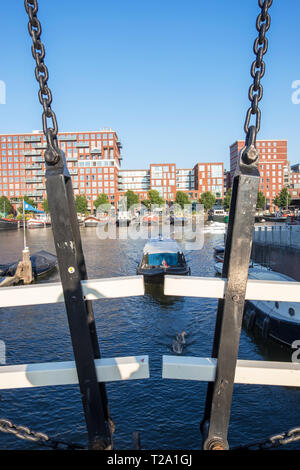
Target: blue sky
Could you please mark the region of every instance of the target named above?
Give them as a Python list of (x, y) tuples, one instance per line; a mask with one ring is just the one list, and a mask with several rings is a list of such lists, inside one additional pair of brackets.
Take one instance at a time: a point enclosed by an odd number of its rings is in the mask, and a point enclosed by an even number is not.
[[(147, 168), (150, 162), (174, 162), (180, 167), (191, 167), (198, 161), (223, 161), (229, 169), (229, 145), (237, 139), (244, 138), (243, 125), (248, 105), (248, 89), (251, 82), (250, 66), (254, 58), (252, 47), (256, 36), (255, 21), (259, 10), (257, 0), (189, 0), (139, 1), (135, 0), (102, 2), (98, 0), (39, 0), (39, 15), (42, 25), (42, 38), (46, 47), (46, 64), (50, 71), (49, 85), (53, 93), (53, 108), (57, 116), (60, 131), (95, 130), (104, 127), (113, 127), (123, 144), (123, 168)], [(300, 105), (292, 104), (292, 82), (300, 79), (299, 0), (274, 0), (270, 11), (272, 20), (269, 37), (269, 50), (266, 56), (266, 74), (263, 79), (264, 95), (261, 105), (262, 113), (262, 125), (259, 138), (288, 138), (288, 156), (292, 164), (300, 161)], [(41, 128), (41, 107), (37, 98), (38, 85), (34, 77), (34, 65), (23, 0), (13, 0), (3, 3), (1, 10), (1, 54), (0, 79), (6, 83), (6, 104), (0, 104), (0, 133), (27, 132)]]

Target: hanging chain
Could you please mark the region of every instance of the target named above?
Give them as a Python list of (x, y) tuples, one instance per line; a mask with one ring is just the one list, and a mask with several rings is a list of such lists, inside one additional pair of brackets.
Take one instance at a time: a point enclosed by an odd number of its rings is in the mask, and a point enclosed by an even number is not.
[[(28, 30), (33, 42), (31, 49), (33, 57), (36, 61), (35, 74), (36, 79), (39, 83), (40, 89), (38, 94), (40, 103), (43, 107), (43, 113), (42, 117), (43, 127), (43, 131), (47, 140), (47, 149), (44, 154), (44, 158), (48, 164), (53, 165), (57, 163), (60, 159), (61, 155), (58, 145), (57, 138), (58, 127), (55, 112), (51, 109), (52, 95), (47, 83), (49, 76), (48, 69), (44, 62), (45, 52), (45, 48), (40, 38), (42, 30), (41, 25), (37, 17), (38, 7), (37, 0), (25, 0), (25, 8), (29, 18), (28, 26)], [(52, 127), (48, 127), (48, 119), (51, 119), (52, 123)]]
[(300, 439), (300, 427), (296, 427), (286, 432), (274, 435), (267, 439), (259, 442), (253, 443), (243, 446), (238, 446), (231, 449), (232, 450), (266, 450), (299, 441)]
[(260, 82), (265, 73), (265, 63), (263, 58), (268, 49), (268, 40), (265, 33), (269, 30), (271, 21), (268, 11), (274, 0), (258, 0), (259, 7), (261, 8), (261, 13), (258, 15), (256, 23), (256, 28), (259, 34), (257, 38), (255, 39), (253, 49), (256, 58), (253, 62), (251, 68), (251, 75), (254, 79), (252, 84), (249, 89), (248, 95), (251, 105), (248, 110), (246, 116), (244, 127), (245, 132), (247, 136), (246, 141), (250, 131), (249, 125), (252, 114), (256, 116), (255, 129), (255, 138), (260, 129), (261, 117), (261, 112), (258, 105), (263, 95), (263, 88)]
[(63, 440), (58, 440), (50, 437), (46, 434), (41, 432), (37, 432), (30, 430), (27, 426), (16, 425), (9, 420), (5, 419), (0, 419), (0, 432), (9, 433), (14, 435), (19, 438), (23, 440), (34, 442), (40, 445), (43, 445), (50, 448), (58, 450), (59, 449), (67, 449), (69, 450), (84, 449), (84, 446), (67, 441)]

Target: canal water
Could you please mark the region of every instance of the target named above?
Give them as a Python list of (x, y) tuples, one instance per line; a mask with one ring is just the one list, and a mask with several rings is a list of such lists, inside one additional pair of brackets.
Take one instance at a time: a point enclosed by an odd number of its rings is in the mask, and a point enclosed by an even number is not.
[[(166, 297), (156, 288), (152, 288), (142, 297), (93, 301), (102, 356), (107, 357), (149, 354), (151, 379), (107, 384), (109, 403), (115, 426), (114, 444), (116, 449), (132, 449), (132, 431), (140, 431), (143, 449), (201, 449), (199, 423), (203, 414), (205, 400), (206, 384), (193, 381), (162, 380), (162, 355), (172, 354), (171, 345), (175, 334), (183, 330), (187, 332), (187, 347), (182, 354), (195, 356), (210, 357), (211, 353), (217, 303), (215, 299), (205, 299)], [(62, 304), (3, 309), (0, 305), (0, 339), (6, 342), (6, 365), (29, 363), (73, 360), (71, 344), (65, 310)], [(36, 431), (42, 431), (53, 437), (86, 444), (87, 438), (78, 385), (0, 391), (0, 416), (29, 427)], [(299, 425), (300, 392), (297, 388), (235, 384), (229, 433), (229, 442), (231, 446), (253, 442)], [(96, 237), (96, 228), (82, 228), (81, 231), (89, 278), (102, 278), (134, 275), (144, 244), (144, 240), (101, 240)], [(241, 337), (239, 355), (240, 359), (291, 361), (291, 352), (274, 345), (263, 346), (259, 339), (251, 337), (243, 330)], [(214, 276), (214, 264), (213, 247), (222, 242), (223, 235), (205, 234), (204, 248), (185, 253), (194, 276)], [(0, 264), (13, 260), (21, 253), (23, 241), (22, 231), (0, 232)], [(43, 248), (55, 253), (51, 229), (28, 230), (27, 238), (31, 253)], [(41, 447), (0, 432), (0, 449), (32, 449)], [(56, 271), (46, 282), (53, 282), (60, 278)]]

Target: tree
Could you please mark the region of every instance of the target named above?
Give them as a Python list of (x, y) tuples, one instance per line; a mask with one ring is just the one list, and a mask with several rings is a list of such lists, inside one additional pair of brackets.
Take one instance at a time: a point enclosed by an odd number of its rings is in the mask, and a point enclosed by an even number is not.
[(181, 191), (177, 191), (176, 194), (175, 203), (179, 204), (183, 210), (185, 204), (191, 204), (191, 202), (188, 196), (185, 192)]
[(262, 191), (259, 191), (258, 194), (257, 199), (257, 203), (256, 208), (259, 209), (260, 209), (264, 208), (266, 200), (266, 199)]
[(99, 195), (98, 196), (94, 201), (94, 206), (96, 209), (101, 205), (108, 204), (109, 202), (108, 196), (105, 194), (103, 193)]
[(129, 190), (125, 193), (125, 197), (127, 198), (127, 210), (132, 206), (138, 204), (139, 202), (139, 198), (138, 194), (137, 194), (130, 190)]
[(230, 207), (232, 192), (232, 188), (230, 188), (226, 193), (225, 198), (224, 196), (223, 206), (225, 210), (228, 210)]
[(75, 202), (75, 206), (77, 213), (84, 213), (87, 211), (88, 207), (88, 202), (85, 196), (83, 194), (81, 195), (76, 195)]
[(1, 196), (0, 199), (0, 212), (4, 214), (4, 216), (12, 211), (12, 206), (9, 200), (6, 196)]
[(42, 205), (44, 212), (49, 213), (49, 206), (48, 201), (46, 198), (42, 203)]
[(206, 210), (210, 210), (213, 206), (215, 202), (216, 199), (214, 195), (209, 191), (205, 191), (207, 192), (202, 193), (199, 200), (200, 204), (204, 204), (203, 205)]
[(147, 208), (151, 208), (153, 204), (154, 205), (162, 206), (164, 203), (165, 202), (163, 198), (162, 198), (157, 190), (150, 190), (148, 193), (149, 200), (144, 200), (143, 203)]
[(289, 205), (291, 201), (291, 196), (287, 188), (285, 186), (280, 192), (273, 200), (273, 204), (281, 208), (288, 208)]

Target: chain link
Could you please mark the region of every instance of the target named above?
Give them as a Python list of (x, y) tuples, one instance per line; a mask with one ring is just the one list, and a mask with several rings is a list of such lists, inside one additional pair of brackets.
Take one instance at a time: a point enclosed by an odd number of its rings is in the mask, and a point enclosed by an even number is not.
[(286, 432), (274, 435), (265, 440), (258, 442), (232, 448), (230, 449), (233, 450), (266, 450), (295, 442), (300, 441), (300, 427), (295, 427)]
[(32, 431), (28, 427), (20, 425), (16, 425), (9, 420), (5, 419), (0, 419), (0, 432), (9, 433), (14, 435), (19, 438), (23, 440), (34, 442), (40, 445), (43, 445), (50, 448), (58, 450), (59, 449), (67, 449), (69, 450), (84, 449), (84, 446), (67, 441), (63, 440), (58, 440), (50, 437), (44, 433)]
[[(25, 8), (29, 18), (28, 26), (28, 30), (33, 42), (31, 49), (33, 57), (36, 60), (35, 75), (40, 87), (38, 94), (40, 103), (43, 107), (43, 113), (42, 117), (43, 127), (43, 131), (47, 139), (47, 145), (48, 147), (44, 155), (45, 159), (48, 164), (54, 164), (58, 162), (61, 156), (57, 139), (58, 128), (56, 116), (51, 107), (52, 99), (52, 93), (47, 84), (49, 76), (48, 69), (44, 62), (45, 54), (45, 48), (40, 38), (42, 30), (41, 25), (37, 17), (38, 7), (37, 0), (24, 0)], [(52, 124), (52, 128), (48, 124), (48, 119), (50, 119)]]
[(248, 141), (249, 135), (249, 126), (252, 114), (256, 116), (255, 127), (255, 139), (256, 141), (256, 136), (260, 129), (261, 117), (261, 112), (258, 105), (263, 95), (263, 88), (261, 84), (261, 80), (265, 73), (265, 65), (263, 58), (268, 49), (268, 40), (265, 33), (269, 30), (271, 21), (268, 11), (274, 0), (258, 0), (259, 7), (261, 8), (261, 13), (258, 15), (256, 23), (256, 28), (259, 34), (257, 38), (255, 39), (253, 49), (256, 58), (253, 62), (251, 68), (251, 74), (253, 81), (249, 89), (248, 95), (251, 105), (247, 111), (244, 126), (244, 130), (246, 134), (246, 142)]

